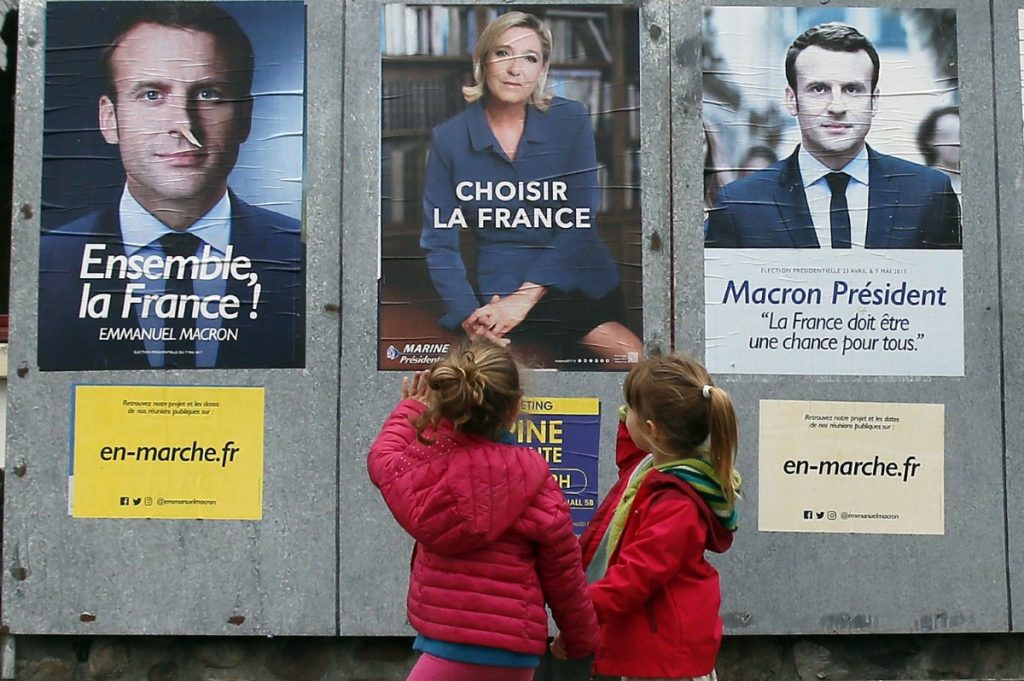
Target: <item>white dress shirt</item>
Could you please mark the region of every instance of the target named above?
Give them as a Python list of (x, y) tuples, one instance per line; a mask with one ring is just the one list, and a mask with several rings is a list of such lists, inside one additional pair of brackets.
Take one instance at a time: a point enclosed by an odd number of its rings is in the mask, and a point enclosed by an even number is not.
[[(162, 236), (176, 231), (161, 222), (139, 204), (125, 186), (119, 208), (121, 231), (126, 256), (136, 255), (164, 257), (164, 252), (159, 240)], [(231, 209), (229, 197), (226, 191), (224, 196), (203, 216), (186, 230), (201, 240), (196, 255), (201, 258), (204, 244), (211, 246), (211, 254), (223, 259), (230, 241)], [(217, 357), (218, 340), (196, 340), (196, 367), (215, 367)], [(216, 294), (225, 295), (227, 282), (223, 277), (211, 280), (193, 280), (194, 292), (201, 297)], [(151, 367), (161, 367), (165, 366), (164, 341), (146, 336), (143, 341)], [(130, 283), (143, 285), (142, 294), (162, 295), (165, 291), (165, 281), (161, 275), (151, 279), (144, 276)], [(165, 321), (151, 314), (138, 320), (143, 329), (162, 329)], [(207, 319), (200, 315), (195, 326), (200, 329), (216, 329), (221, 327), (221, 319)]]
[(846, 197), (850, 216), (851, 238), (851, 246), (863, 248), (866, 239), (869, 187), (869, 165), (866, 146), (862, 147), (858, 155), (839, 171), (832, 170), (815, 158), (801, 145), (798, 154), (798, 163), (808, 206), (820, 248), (831, 248), (831, 218), (830, 214), (831, 192), (825, 176), (833, 172), (843, 172), (851, 177), (846, 190)]

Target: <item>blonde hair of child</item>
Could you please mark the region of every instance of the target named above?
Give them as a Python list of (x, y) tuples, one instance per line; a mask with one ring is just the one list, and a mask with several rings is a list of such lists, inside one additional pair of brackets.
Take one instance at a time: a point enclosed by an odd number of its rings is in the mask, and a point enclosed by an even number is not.
[(705, 368), (690, 356), (680, 353), (651, 357), (634, 366), (625, 379), (624, 395), (627, 405), (643, 420), (652, 420), (658, 426), (655, 444), (669, 453), (684, 456), (698, 455), (698, 450), (707, 442), (708, 457), (717, 474), (725, 496), (730, 505), (735, 501), (736, 491), (733, 476), (738, 443), (738, 427), (734, 408), (729, 393), (716, 386)]
[(456, 429), (496, 439), (501, 431), (509, 426), (517, 413), (521, 394), (519, 370), (511, 351), (486, 341), (476, 341), (455, 349), (435, 363), (431, 369), (428, 381), (430, 389), (427, 409), (416, 422), (417, 435), (421, 441), (428, 442), (421, 433), (427, 425), (436, 426), (442, 417), (450, 420)]

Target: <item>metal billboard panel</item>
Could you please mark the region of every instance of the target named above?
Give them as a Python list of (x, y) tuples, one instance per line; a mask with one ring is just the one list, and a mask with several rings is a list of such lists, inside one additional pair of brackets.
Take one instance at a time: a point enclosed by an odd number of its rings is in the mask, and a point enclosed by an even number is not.
[[(714, 132), (736, 133), (735, 125), (778, 127), (782, 134), (774, 143), (788, 155), (802, 136), (787, 107), (783, 63), (788, 43), (811, 24), (837, 20), (867, 29), (895, 28), (897, 33), (876, 33), (880, 52), (887, 41), (942, 44), (955, 58), (962, 128), (963, 321), (931, 326), (930, 335), (963, 339), (963, 376), (954, 352), (937, 367), (917, 372), (895, 357), (879, 369), (858, 370), (855, 359), (845, 368), (832, 359), (808, 353), (784, 366), (767, 361), (733, 374), (727, 364), (712, 372), (738, 403), (741, 422), (740, 470), (745, 473), (744, 518), (732, 551), (713, 560), (722, 573), (723, 613), (727, 634), (792, 634), (1005, 631), (1009, 625), (1004, 522), (999, 516), (1003, 500), (1000, 373), (995, 349), (1000, 345), (999, 252), (996, 205), (990, 30), (987, 6), (964, 2), (902, 2), (853, 7), (772, 1), (673, 5), (672, 40), (678, 58), (673, 64), (673, 122), (676, 336), (679, 347), (708, 348), (719, 339), (705, 336), (705, 288), (719, 283), (705, 278), (702, 224), (706, 211), (724, 210), (720, 201), (704, 204), (696, 177), (701, 176), (702, 90), (685, 86), (701, 79), (702, 43), (706, 79), (703, 106), (704, 120), (721, 124)], [(884, 514), (863, 499), (847, 508), (826, 496), (811, 506), (785, 509), (784, 490), (765, 487), (756, 472), (770, 463), (758, 457), (770, 445), (777, 452), (779, 419), (761, 422), (767, 404), (788, 404), (817, 405), (805, 410), (812, 418), (849, 418), (851, 403), (884, 419), (885, 403), (937, 406), (944, 415), (944, 483), (932, 483), (930, 500), (943, 503), (942, 533), (935, 536), (936, 523), (924, 523), (919, 534), (866, 534), (841, 524), (840, 511), (879, 520)], [(717, 53), (707, 29), (717, 10), (738, 11), (750, 7), (745, 24), (764, 36), (741, 45), (727, 26), (722, 31), (738, 51)], [(882, 92), (873, 131), (892, 136), (912, 153), (918, 117), (904, 109), (882, 113), (893, 99)], [(785, 259), (805, 257), (808, 267), (828, 258), (827, 251), (803, 250), (756, 251), (744, 246), (715, 252), (718, 257), (748, 263), (775, 251), (794, 274), (777, 276), (795, 283), (807, 279)], [(761, 70), (770, 82), (747, 96), (774, 108), (772, 117), (735, 115), (712, 119), (721, 110), (739, 111), (746, 104), (721, 81), (758, 77)], [(928, 16), (946, 23), (955, 12), (955, 49), (949, 49), (949, 33), (932, 33), (897, 16)], [(792, 465), (824, 453), (801, 450), (801, 438), (790, 441)], [(753, 73), (728, 62), (728, 54), (761, 61)], [(863, 447), (866, 441), (853, 436), (835, 437), (835, 446)], [(774, 513), (766, 528), (757, 511), (768, 503)], [(798, 483), (813, 498), (814, 478), (808, 474)], [(951, 287), (962, 285), (955, 270), (943, 271)], [(938, 101), (949, 95), (941, 85), (932, 85)], [(792, 522), (775, 520), (782, 512), (799, 514)], [(786, 458), (773, 456), (774, 466), (786, 467)], [(889, 250), (890, 261), (896, 264), (902, 254)], [(740, 229), (759, 227), (751, 218)], [(909, 118), (895, 125), (892, 116)], [(737, 162), (723, 164), (737, 171)]]
[[(17, 634), (331, 635), (336, 633), (335, 578), (337, 505), (338, 275), (340, 166), (334, 152), (340, 144), (341, 85), (336, 65), (342, 63), (343, 49), (334, 27), (342, 25), (343, 8), (335, 3), (298, 4), (309, 31), (299, 47), (309, 57), (305, 70), (305, 137), (318, 141), (305, 149), (306, 180), (300, 186), (302, 233), (306, 251), (305, 350), (301, 368), (210, 369), (201, 372), (161, 369), (40, 372), (36, 355), (42, 147), (44, 132), (43, 98), (45, 75), (47, 3), (23, 2), (20, 6), (20, 29), (15, 202), (20, 208), (14, 225), (13, 248), (17, 262), (13, 275), (11, 372), (7, 463), (13, 473), (6, 487), (4, 537), (4, 624)], [(205, 386), (257, 387), (265, 394), (264, 419), (261, 520), (184, 520), (70, 517), (68, 510), (69, 443), (73, 416), (73, 385), (188, 386), (201, 393)], [(257, 71), (275, 66), (259, 63), (260, 45), (256, 43)], [(99, 134), (95, 126), (84, 125), (81, 135)], [(230, 8), (245, 13), (244, 2)], [(275, 92), (255, 92), (257, 100)], [(267, 3), (253, 12), (275, 9)]]

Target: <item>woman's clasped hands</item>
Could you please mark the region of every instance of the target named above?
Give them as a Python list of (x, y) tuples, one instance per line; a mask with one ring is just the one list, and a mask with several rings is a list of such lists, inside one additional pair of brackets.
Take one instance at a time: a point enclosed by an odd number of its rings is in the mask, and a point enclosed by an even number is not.
[(503, 346), (508, 345), (511, 339), (504, 337), (522, 322), (543, 296), (546, 291), (545, 287), (525, 281), (520, 288), (508, 296), (493, 295), (489, 302), (477, 309), (462, 322), (462, 327), (468, 337), (474, 340), (484, 339)]

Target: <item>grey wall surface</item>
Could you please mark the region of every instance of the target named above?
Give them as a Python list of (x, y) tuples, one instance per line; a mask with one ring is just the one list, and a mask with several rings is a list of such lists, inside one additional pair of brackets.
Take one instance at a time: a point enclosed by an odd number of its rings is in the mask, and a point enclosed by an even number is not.
[[(380, 195), (380, 1), (308, 2), (307, 151), (305, 226), (307, 242), (307, 367), (303, 370), (169, 372), (39, 373), (35, 356), (42, 120), (44, 0), (21, 2), (10, 394), (3, 566), (3, 620), (15, 633), (383, 635), (410, 633), (404, 611), (410, 543), (365, 477), (365, 452), (398, 395), (401, 374), (377, 371), (377, 266)], [(1020, 291), (1024, 246), (1018, 230), (1023, 173), (1016, 4), (975, 2), (918, 0), (885, 6), (958, 8), (962, 135), (966, 374), (963, 378), (742, 376), (720, 377), (740, 407), (746, 516), (732, 552), (714, 560), (721, 571), (727, 632), (738, 634), (1008, 631), (1021, 580), (1021, 406), (1020, 305), (1003, 309), (995, 291)], [(76, 382), (265, 386), (267, 394), (263, 521), (81, 520), (67, 516), (66, 479), (70, 387)], [(946, 406), (946, 533), (941, 536), (758, 533), (757, 416), (761, 398), (939, 403)], [(700, 34), (702, 6), (694, 1), (649, 0), (640, 6), (645, 341), (649, 349), (674, 346), (700, 355), (704, 344)], [(528, 391), (537, 395), (598, 397), (602, 404), (602, 454), (611, 453), (623, 374), (535, 372), (528, 376)], [(1008, 525), (1004, 512), (1002, 365), (1006, 375)], [(601, 461), (601, 494), (614, 479), (610, 455)], [(998, 120), (993, 103), (993, 52), (1000, 92)], [(1000, 137), (997, 215), (995, 120)], [(246, 617), (241, 625), (227, 623), (234, 614)]]
[(996, 0), (993, 7), (993, 18), (995, 90), (999, 207), (999, 251), (1001, 258), (1002, 343), (999, 347), (1003, 365), (1004, 384), (1006, 510), (1008, 541), (1011, 629), (1019, 632), (1024, 625), (1020, 613), (1024, 612), (1024, 475), (1024, 423), (1021, 418), (1024, 408), (1021, 378), (1024, 374), (1024, 343), (1019, 331), (1024, 327), (1024, 310), (1017, 293), (1024, 284), (1024, 236), (1021, 217), (1024, 213), (1024, 124), (1022, 110), (1019, 10), (1024, 6), (1019, 2)]
[[(293, 370), (61, 372), (39, 373), (35, 360), (43, 92), (44, 2), (37, 0), (20, 4), (19, 80), (14, 205), (12, 326), (8, 466), (13, 473), (6, 487), (4, 527), (3, 621), (15, 633), (271, 634), (328, 635), (336, 632), (336, 572), (338, 324), (338, 286), (341, 80), (342, 44), (338, 37), (344, 9), (336, 2), (313, 2), (308, 5), (307, 158), (305, 225), (307, 249), (307, 366)], [(263, 521), (75, 520), (67, 513), (67, 473), (71, 386), (77, 382), (149, 385), (263, 386), (266, 390)]]
[[(349, 3), (346, 24), (345, 132), (344, 136), (345, 184), (360, 190), (344, 192), (342, 222), (343, 244), (342, 269), (342, 353), (344, 369), (341, 382), (342, 433), (340, 498), (346, 509), (347, 521), (341, 524), (339, 538), (340, 566), (338, 581), (342, 635), (361, 635), (409, 633), (404, 610), (410, 544), (365, 476), (365, 455), (384, 418), (399, 397), (400, 373), (376, 373), (377, 301), (375, 283), (379, 202), (380, 126), (378, 93), (380, 87), (379, 2), (360, 0)], [(669, 256), (667, 227), (670, 213), (668, 176), (664, 169), (669, 167), (667, 37), (653, 26), (667, 21), (667, 3), (653, 2), (645, 5), (641, 18), (644, 128), (642, 142), (644, 161), (642, 210), (644, 218), (644, 327), (647, 344), (666, 346), (669, 336)], [(598, 373), (531, 371), (525, 380), (528, 395), (598, 397), (602, 406), (602, 452), (613, 450), (617, 408), (621, 402), (622, 373)], [(614, 461), (602, 462), (602, 491), (613, 474)]]

